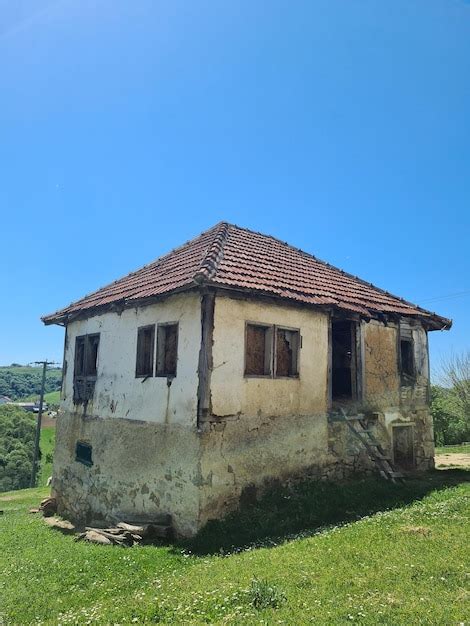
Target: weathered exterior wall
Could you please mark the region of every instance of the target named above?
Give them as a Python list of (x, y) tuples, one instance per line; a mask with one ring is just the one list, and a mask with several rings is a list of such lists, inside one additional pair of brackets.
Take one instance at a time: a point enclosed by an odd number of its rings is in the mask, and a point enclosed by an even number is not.
[(361, 328), (364, 350), (363, 358), (364, 366), (364, 405), (377, 410), (392, 407), (398, 407), (400, 400), (399, 396), (400, 380), (398, 369), (397, 340), (397, 326), (386, 326), (382, 323), (373, 320), (367, 323), (362, 323)]
[[(199, 440), (196, 429), (178, 424), (161, 424), (116, 418), (87, 418), (71, 413), (62, 413), (58, 420), (52, 491), (58, 500), (59, 513), (70, 519), (89, 522), (93, 519), (130, 519), (144, 515), (156, 519), (161, 514), (170, 514), (176, 533), (182, 535), (190, 535), (196, 533), (198, 522), (199, 492), (198, 466)], [(75, 460), (75, 448), (77, 440), (88, 442), (93, 446), (93, 465), (89, 467)]]
[[(267, 304), (253, 300), (239, 300), (218, 296), (215, 305), (213, 348), (213, 371), (211, 379), (212, 411), (215, 416), (240, 415), (268, 417), (318, 414), (327, 411), (328, 325), (328, 315), (308, 308), (302, 309), (281, 305)], [(301, 332), (303, 346), (300, 350), (299, 377), (290, 379), (244, 378), (245, 338), (245, 325), (247, 321), (298, 328)]]
[[(316, 311), (217, 296), (215, 306), (213, 356), (214, 368), (211, 381), (212, 417), (203, 427), (201, 443), (201, 484), (200, 523), (219, 517), (237, 506), (245, 491), (255, 492), (275, 480), (283, 482), (307, 476), (322, 479), (341, 479), (357, 474), (376, 470), (364, 448), (345, 425), (329, 420), (330, 402), (328, 387), (328, 314)], [(427, 469), (433, 465), (432, 423), (422, 391), (428, 384), (426, 332), (419, 325), (413, 329), (417, 381), (409, 388), (403, 389), (398, 366), (398, 326), (373, 321), (361, 324), (361, 364), (363, 399), (345, 410), (366, 411), (370, 416), (370, 427), (389, 454), (393, 458), (393, 427), (400, 424), (411, 424), (413, 429), (416, 469)], [(244, 331), (246, 321), (300, 328), (302, 338), (300, 357), (299, 379), (244, 378)]]
[[(102, 315), (69, 324), (65, 353), (66, 365), (54, 463), (53, 491), (58, 497), (60, 512), (75, 519), (108, 518), (126, 516), (171, 514), (177, 535), (193, 535), (207, 520), (220, 517), (236, 507), (246, 493), (255, 494), (274, 481), (286, 482), (303, 477), (335, 480), (374, 469), (371, 460), (344, 424), (332, 421), (328, 374), (330, 321), (328, 313), (312, 309), (216, 295), (215, 302), (210, 381), (210, 415), (198, 423), (198, 362), (201, 345), (201, 296), (186, 293), (150, 306)], [(393, 457), (393, 428), (408, 423), (413, 430), (414, 456), (418, 470), (433, 466), (432, 423), (427, 406), (428, 370), (426, 332), (417, 324), (412, 326), (417, 377), (413, 384), (403, 385), (398, 366), (398, 327), (373, 321), (361, 324), (361, 363), (363, 398), (346, 409), (368, 412), (371, 428), (389, 453)], [(300, 329), (299, 378), (244, 377), (246, 321)], [(137, 328), (151, 323), (179, 321), (177, 376), (168, 387), (166, 378), (135, 378)], [(78, 335), (100, 332), (97, 378), (94, 397), (86, 406), (73, 404), (73, 371), (75, 339)], [(88, 442), (93, 446), (93, 465), (89, 467), (74, 460), (77, 440)]]
[[(197, 528), (198, 512), (198, 467), (199, 439), (197, 433), (197, 369), (201, 335), (200, 298), (195, 293), (170, 297), (162, 302), (143, 308), (125, 310), (120, 314), (110, 313), (71, 323), (68, 327), (65, 357), (67, 364), (62, 393), (61, 411), (58, 420), (52, 488), (58, 499), (60, 512), (75, 519), (89, 520), (94, 517), (109, 517), (119, 513), (156, 515), (160, 513), (171, 514), (176, 531), (180, 534), (193, 534)], [(145, 379), (135, 377), (137, 327), (150, 324), (179, 321), (177, 376), (168, 387), (166, 378), (152, 377)], [(100, 332), (96, 385), (93, 400), (86, 405), (73, 403), (73, 378), (75, 339), (78, 335)], [(78, 440), (92, 444), (93, 465), (89, 467), (75, 460), (75, 447)]]
[[(127, 309), (120, 314), (109, 313), (70, 323), (67, 329), (67, 343), (65, 352), (66, 372), (62, 393), (61, 407), (64, 412), (83, 414), (83, 405), (75, 405), (73, 401), (73, 381), (75, 338), (83, 334), (100, 333), (100, 341), (97, 366), (97, 377), (93, 400), (88, 403), (87, 414), (107, 418), (123, 418), (171, 424), (196, 425), (197, 391), (198, 379), (197, 368), (201, 334), (200, 299), (197, 294), (184, 294), (172, 296), (166, 300), (143, 308)], [(138, 327), (156, 323), (179, 322), (177, 375), (169, 388), (165, 377), (152, 377), (145, 379), (135, 377), (137, 334)]]

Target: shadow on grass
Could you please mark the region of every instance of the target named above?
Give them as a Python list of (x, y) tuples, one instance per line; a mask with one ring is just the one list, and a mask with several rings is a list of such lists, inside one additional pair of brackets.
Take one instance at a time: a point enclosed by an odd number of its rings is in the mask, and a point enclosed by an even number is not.
[(404, 484), (392, 484), (378, 478), (370, 478), (338, 484), (313, 481), (306, 481), (291, 487), (278, 487), (269, 489), (259, 501), (241, 506), (239, 510), (220, 520), (211, 521), (193, 538), (178, 544), (196, 555), (203, 555), (238, 551), (253, 545), (266, 545), (283, 542), (299, 532), (311, 533), (322, 527), (347, 523), (377, 512), (404, 506), (421, 499), (431, 492), (470, 481), (470, 471), (451, 469), (434, 471), (408, 478)]

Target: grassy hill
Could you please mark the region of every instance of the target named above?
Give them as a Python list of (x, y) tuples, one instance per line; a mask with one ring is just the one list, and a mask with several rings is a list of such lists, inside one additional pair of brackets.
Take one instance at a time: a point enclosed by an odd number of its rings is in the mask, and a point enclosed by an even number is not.
[[(0, 366), (0, 395), (5, 395), (14, 400), (19, 400), (33, 395), (35, 400), (39, 395), (41, 386), (42, 368), (40, 367), (13, 365), (11, 366)], [(52, 368), (47, 370), (45, 389), (46, 393), (59, 391), (61, 386), (62, 372), (61, 368)]]
[[(470, 507), (469, 473), (452, 470), (431, 473), (419, 480), (411, 480), (403, 487), (372, 480), (339, 486), (308, 484), (266, 496), (262, 501), (225, 522), (214, 525), (196, 541), (184, 546), (141, 546), (128, 549), (79, 543), (46, 527), (42, 519), (26, 511), (47, 493), (45, 489), (26, 490), (0, 496), (0, 570), (0, 616), (6, 624), (130, 624), (134, 623), (197, 624), (208, 623), (231, 624), (451, 624), (466, 623), (470, 618), (468, 559)], [(250, 549), (221, 550), (229, 538), (241, 546), (247, 537), (259, 539)], [(290, 537), (287, 531), (304, 525), (304, 531)]]

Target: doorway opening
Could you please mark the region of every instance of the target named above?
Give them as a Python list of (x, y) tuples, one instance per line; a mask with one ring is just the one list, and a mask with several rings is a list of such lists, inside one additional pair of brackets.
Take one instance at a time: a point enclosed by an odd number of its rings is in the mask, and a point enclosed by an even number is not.
[(401, 425), (399, 426), (393, 426), (392, 430), (393, 450), (393, 458), (395, 465), (404, 470), (411, 470), (415, 468), (413, 426), (411, 425)]
[(357, 369), (356, 346), (356, 324), (348, 320), (345, 321), (333, 320), (331, 328), (332, 350), (332, 400), (341, 402), (355, 399), (357, 395)]

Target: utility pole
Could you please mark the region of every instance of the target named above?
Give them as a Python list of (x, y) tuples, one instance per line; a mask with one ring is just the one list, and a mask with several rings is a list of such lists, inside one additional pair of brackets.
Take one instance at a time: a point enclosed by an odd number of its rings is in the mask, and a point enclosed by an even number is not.
[(39, 450), (41, 427), (43, 409), (46, 375), (47, 365), (54, 365), (57, 363), (45, 361), (38, 361), (33, 363), (36, 365), (42, 365), (43, 369), (42, 374), (42, 379), (40, 396), (39, 409), (36, 427), (34, 450), (30, 487), (35, 487), (37, 471), (37, 466), (39, 454)]

